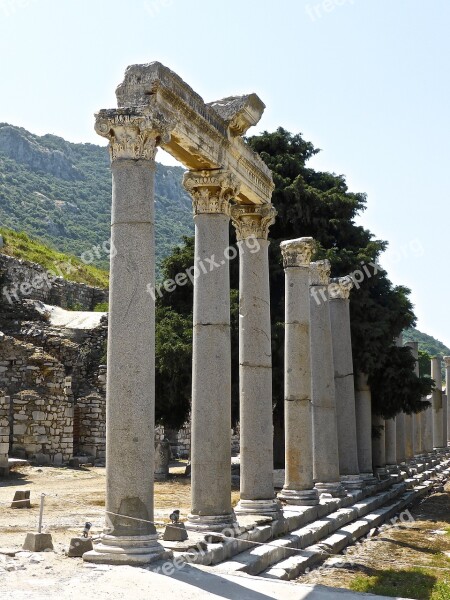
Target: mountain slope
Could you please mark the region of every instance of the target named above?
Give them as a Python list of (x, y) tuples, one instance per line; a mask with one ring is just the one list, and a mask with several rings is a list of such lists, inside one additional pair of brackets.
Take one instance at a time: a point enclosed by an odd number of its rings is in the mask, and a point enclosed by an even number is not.
[[(0, 122), (0, 225), (19, 231), (24, 231), (60, 251), (79, 256), (87, 252), (87, 257), (93, 256), (93, 264), (108, 269), (108, 260), (104, 252), (91, 253), (93, 246), (100, 246), (110, 238), (111, 174), (107, 149), (93, 144), (74, 144), (54, 135), (37, 136), (21, 128)], [(181, 185), (183, 169), (179, 167), (167, 167), (158, 163), (156, 173), (156, 243), (158, 264), (181, 240), (183, 235), (193, 235), (193, 222), (190, 198)]]
[(433, 337), (426, 334), (414, 328), (404, 332), (403, 336), (405, 342), (410, 341), (414, 341), (419, 342), (419, 350), (425, 351), (433, 357), (436, 356), (450, 356), (450, 349), (441, 342)]

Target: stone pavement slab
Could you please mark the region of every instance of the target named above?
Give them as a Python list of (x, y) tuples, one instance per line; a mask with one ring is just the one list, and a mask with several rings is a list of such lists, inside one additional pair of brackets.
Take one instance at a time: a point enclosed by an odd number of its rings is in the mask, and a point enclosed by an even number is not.
[(99, 600), (149, 600), (212, 600), (216, 599), (241, 600), (387, 600), (386, 597), (355, 593), (345, 590), (314, 585), (311, 586), (263, 579), (246, 575), (228, 575), (216, 574), (194, 566), (185, 567), (170, 577), (155, 573), (142, 568), (126, 566), (98, 566), (90, 565), (90, 568), (84, 567), (71, 574), (48, 573), (41, 577), (37, 576), (31, 577), (24, 571), (17, 573), (17, 580), (3, 578), (1, 596), (3, 600), (47, 600), (54, 597), (60, 600), (84, 600), (92, 598)]

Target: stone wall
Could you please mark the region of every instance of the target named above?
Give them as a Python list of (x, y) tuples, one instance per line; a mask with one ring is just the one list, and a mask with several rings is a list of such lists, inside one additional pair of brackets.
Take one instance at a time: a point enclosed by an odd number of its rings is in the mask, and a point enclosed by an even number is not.
[[(182, 459), (190, 459), (191, 445), (191, 423), (189, 419), (180, 430), (165, 429), (165, 437), (170, 441), (172, 456)], [(239, 455), (240, 449), (240, 438), (239, 425), (231, 431), (231, 451), (233, 456)]]
[(85, 454), (101, 461), (105, 461), (106, 455), (106, 401), (105, 396), (98, 393), (92, 393), (85, 397), (77, 399), (74, 409), (74, 454), (79, 455)]
[(68, 281), (59, 276), (55, 278), (41, 266), (35, 263), (17, 259), (0, 253), (0, 286), (1, 290), (0, 297), (2, 302), (16, 303), (26, 299), (39, 300), (45, 303), (68, 309), (76, 307), (80, 310), (91, 311), (98, 303), (108, 302), (108, 291), (78, 283)]

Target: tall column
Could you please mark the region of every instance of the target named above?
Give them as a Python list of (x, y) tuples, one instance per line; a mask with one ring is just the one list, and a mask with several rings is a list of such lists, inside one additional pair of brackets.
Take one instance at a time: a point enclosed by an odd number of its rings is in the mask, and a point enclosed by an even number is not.
[(373, 414), (372, 419), (373, 427), (376, 428), (376, 435), (372, 437), (372, 454), (374, 471), (380, 479), (387, 477), (386, 461), (385, 438), (385, 421), (382, 416)]
[(311, 263), (311, 302), (310, 306), (311, 324), (311, 357), (312, 379), (312, 393), (314, 472), (315, 486), (320, 493), (328, 493), (336, 497), (342, 497), (347, 494), (340, 481), (337, 424), (335, 397), (334, 371), (328, 289), (330, 269), (330, 264), (328, 260), (324, 260)]
[(106, 508), (107, 526), (99, 541), (94, 542), (94, 550), (83, 555), (84, 560), (100, 563), (127, 564), (143, 564), (162, 557), (165, 549), (158, 543), (154, 523), (153, 469), (154, 461), (154, 414), (155, 406), (154, 383), (155, 331), (154, 301), (147, 289), (147, 285), (154, 286), (154, 185), (155, 155), (160, 138), (168, 140), (169, 125), (162, 122), (159, 115), (153, 115), (150, 107), (100, 111), (96, 118), (96, 132), (109, 139), (112, 164), (112, 244), (116, 251), (111, 260), (108, 347), (106, 465)]
[(363, 480), (359, 475), (356, 423), (355, 395), (350, 316), (350, 293), (354, 283), (349, 276), (337, 279), (332, 279), (329, 288), (329, 298), (334, 368), (334, 376), (338, 434), (339, 464), (342, 484), (348, 489), (360, 489), (365, 486)]
[(269, 245), (268, 234), (270, 225), (274, 223), (276, 212), (272, 205), (253, 206), (237, 205), (231, 208), (232, 221), (236, 230), (240, 255), (239, 339), (240, 432), (240, 501), (236, 507), (236, 514), (261, 514), (277, 517), (282, 506), (275, 496), (273, 476), (273, 423), (271, 327), (268, 249)]
[(425, 400), (431, 404), (426, 410), (421, 413), (422, 429), (421, 427), (422, 439), (422, 445), (424, 453), (429, 453), (433, 452), (433, 414), (432, 399), (432, 395), (428, 395)]
[(231, 504), (231, 375), (229, 266), (226, 252), (229, 245), (229, 200), (237, 195), (239, 186), (234, 177), (225, 170), (186, 172), (183, 183), (193, 200), (195, 228), (195, 267), (193, 323), (192, 409), (191, 420), (191, 485), (192, 505), (186, 528), (202, 531), (219, 531), (236, 523)]
[(447, 442), (450, 442), (450, 409), (448, 405), (449, 400), (448, 402), (450, 387), (449, 388), (450, 376), (450, 357), (447, 356), (443, 358), (445, 364), (446, 376), (446, 386), (447, 408)]
[(400, 464), (405, 463), (406, 459), (405, 429), (405, 413), (402, 412), (396, 415), (396, 447), (397, 463)]
[[(421, 417), (422, 413), (416, 413), (412, 415), (412, 436), (413, 456), (419, 456), (423, 453), (422, 446), (421, 421)], [(419, 369), (419, 364), (418, 360), (419, 356), (419, 346), (418, 342), (411, 341), (406, 344), (411, 350), (411, 353), (415, 359), (415, 374), (419, 377), (420, 374)]]
[(385, 430), (385, 455), (387, 469), (391, 471), (395, 471), (397, 465), (396, 442), (396, 418), (392, 418), (384, 421)]
[(314, 249), (314, 242), (312, 238), (299, 238), (299, 239), (282, 242), (281, 247), (285, 272), (285, 365), (284, 370), (285, 398), (285, 484), (279, 497), (289, 504), (304, 505), (316, 505), (319, 501), (318, 491), (314, 488), (313, 469), (311, 382), (310, 321), (309, 267), (312, 253)]
[(440, 449), (444, 447), (444, 442), (443, 435), (444, 431), (443, 424), (443, 412), (442, 389), (441, 359), (438, 357), (431, 358), (431, 376), (435, 383), (435, 388), (432, 393), (433, 428), (433, 447)]
[(372, 456), (372, 424), (371, 391), (368, 382), (368, 376), (364, 373), (359, 372), (356, 374), (355, 387), (356, 419), (357, 429), (358, 461), (361, 475), (368, 484), (372, 484), (378, 482), (373, 475)]
[(444, 448), (447, 448), (448, 444), (448, 398), (446, 393), (443, 393), (442, 397), (443, 405), (443, 438)]

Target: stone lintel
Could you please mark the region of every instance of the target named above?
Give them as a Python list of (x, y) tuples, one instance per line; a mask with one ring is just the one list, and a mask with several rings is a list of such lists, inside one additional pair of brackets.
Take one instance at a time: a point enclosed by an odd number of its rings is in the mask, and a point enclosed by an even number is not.
[(279, 245), (282, 253), (284, 268), (293, 267), (309, 267), (310, 265), (312, 255), (316, 247), (316, 243), (314, 239), (310, 237), (304, 237), (296, 239), (284, 241)]
[(117, 88), (116, 93), (119, 107), (130, 108), (136, 106), (144, 106), (150, 103), (170, 120), (170, 116), (177, 114), (177, 121), (169, 140), (161, 140), (161, 147), (177, 159), (189, 170), (227, 169), (242, 183), (237, 202), (247, 204), (266, 204), (270, 202), (274, 186), (270, 170), (260, 157), (247, 144), (240, 136), (250, 127), (257, 123), (264, 109), (264, 105), (255, 94), (239, 97), (228, 98), (208, 104), (177, 75), (158, 61), (148, 64), (132, 65), (127, 68), (124, 80)]

